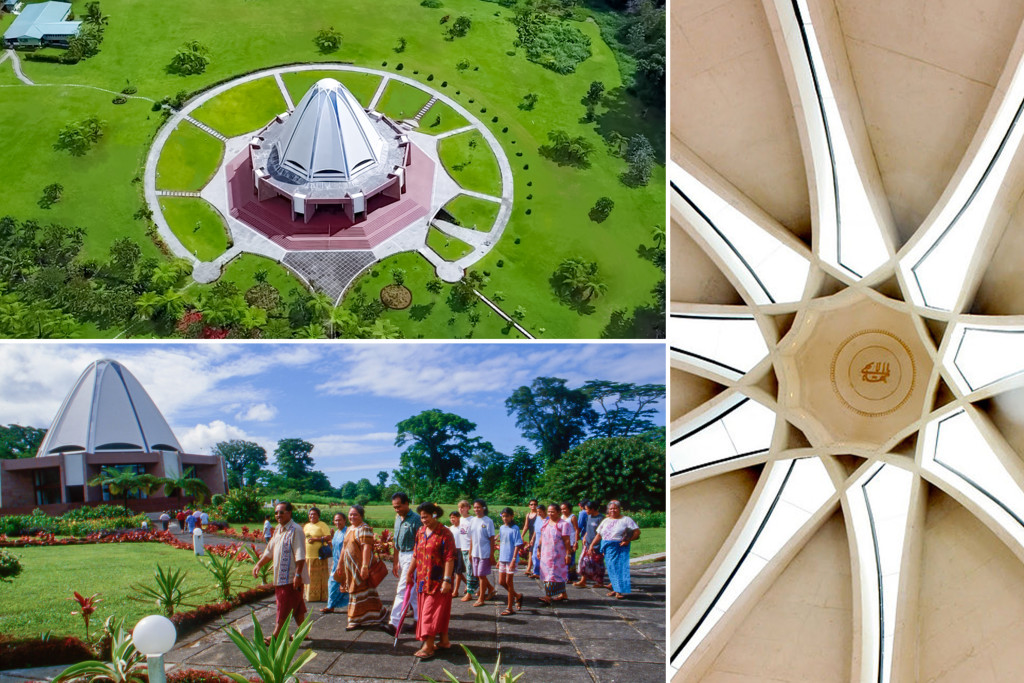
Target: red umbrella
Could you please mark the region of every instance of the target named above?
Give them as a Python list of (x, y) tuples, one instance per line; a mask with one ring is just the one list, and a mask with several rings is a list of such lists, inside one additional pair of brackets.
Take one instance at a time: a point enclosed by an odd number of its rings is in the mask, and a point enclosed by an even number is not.
[(407, 612), (411, 599), (414, 581), (408, 581), (403, 598), (401, 609), (401, 617), (396, 630), (394, 645), (396, 648), (403, 627)]

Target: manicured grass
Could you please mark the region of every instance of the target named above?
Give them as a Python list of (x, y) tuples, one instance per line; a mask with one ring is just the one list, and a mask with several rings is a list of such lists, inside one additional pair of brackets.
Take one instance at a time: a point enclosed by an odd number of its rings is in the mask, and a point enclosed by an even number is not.
[(293, 72), (282, 75), (282, 79), (288, 89), (294, 104), (298, 105), (301, 99), (316, 82), (324, 78), (332, 78), (342, 83), (364, 108), (368, 106), (381, 80), (380, 76), (359, 72), (327, 70), (323, 71), (309, 71)]
[[(101, 600), (91, 618), (91, 629), (99, 629), (108, 616), (123, 617), (129, 628), (145, 615), (158, 613), (154, 605), (129, 600), (131, 583), (151, 584), (156, 565), (187, 571), (186, 586), (209, 586), (209, 591), (196, 598), (201, 603), (216, 601), (212, 578), (191, 552), (156, 543), (131, 543), (76, 546), (32, 547), (12, 550), (21, 559), (23, 571), (13, 584), (5, 584), (0, 592), (0, 633), (11, 636), (36, 637), (49, 630), (54, 636), (68, 635), (84, 636), (83, 618), (69, 614), (77, 608), (77, 602), (67, 600), (75, 590), (87, 597), (99, 592)], [(239, 571), (238, 591), (252, 587), (253, 581), (249, 572)]]
[(432, 226), (429, 230), (427, 240), (427, 245), (445, 260), (452, 262), (456, 261), (472, 251), (473, 247), (458, 239), (445, 234), (435, 227)]
[(666, 551), (666, 528), (647, 528), (641, 529), (641, 537), (630, 545), (630, 556), (633, 558), (656, 553), (662, 553)]
[(167, 139), (157, 165), (157, 189), (187, 191), (199, 191), (210, 181), (220, 165), (224, 152), (224, 146), (221, 141), (188, 122), (181, 122)]
[[(103, 11), (111, 17), (100, 54), (74, 65), (26, 61), (25, 70), (36, 82), (88, 84), (119, 91), (129, 78), (142, 95), (158, 99), (182, 90), (193, 91), (240, 74), (277, 64), (344, 60), (375, 69), (392, 70), (402, 60), (405, 74), (447, 94), (474, 113), (497, 136), (512, 165), (516, 202), (504, 236), (475, 268), (490, 273), (484, 293), (504, 292), (506, 311), (521, 305), (529, 312), (523, 324), (536, 334), (561, 338), (600, 337), (613, 312), (651, 301), (650, 289), (664, 277), (664, 271), (637, 255), (640, 246), (650, 244), (650, 229), (665, 222), (665, 167), (656, 167), (647, 188), (628, 188), (618, 180), (627, 164), (608, 149), (603, 138), (613, 131), (627, 137), (640, 131), (661, 151), (664, 144), (664, 117), (658, 109), (640, 103), (626, 94), (614, 56), (592, 21), (575, 24), (591, 39), (593, 55), (569, 75), (560, 75), (527, 61), (520, 51), (508, 56), (516, 36), (509, 9), (477, 0), (446, 0), (443, 8), (431, 9), (403, 0), (353, 0), (329, 7), (313, 0), (295, 0), (287, 10), (243, 0), (147, 4), (126, 0), (103, 0)], [(102, 258), (113, 239), (129, 235), (141, 244), (146, 256), (159, 255), (132, 214), (143, 205), (133, 178), (140, 175), (148, 144), (162, 117), (141, 100), (114, 107), (109, 94), (80, 88), (15, 88), (0, 91), (0, 130), (20, 130), (31, 120), (31, 135), (8, 136), (0, 147), (0, 163), (9, 191), (1, 213), (85, 227), (87, 257)], [(560, 262), (569, 256), (597, 262), (609, 292), (585, 315), (569, 309), (554, 296), (546, 282)], [(411, 321), (409, 311), (385, 313), (410, 337), (464, 337), (470, 330), (462, 313), (453, 324), (444, 304), (445, 289), (433, 313)], [(95, 114), (108, 123), (103, 141), (85, 157), (72, 158), (51, 148), (62, 125)], [(552, 129), (584, 136), (594, 147), (588, 169), (560, 166), (538, 153)], [(211, 62), (205, 74), (182, 77), (164, 71), (173, 53), (185, 41), (194, 39), (210, 47)], [(345, 32), (341, 51), (321, 56), (311, 39), (323, 25), (354, 26), (355, 18), (388, 15), (388, 22), (362, 22)], [(608, 94), (593, 123), (581, 123), (584, 108), (580, 101), (592, 81), (602, 81)], [(470, 16), (473, 26), (466, 37), (446, 42), (439, 21), (445, 14)], [(53, 181), (65, 185), (64, 200), (48, 211), (35, 206), (42, 188)], [(596, 226), (586, 214), (600, 196), (611, 196), (616, 207), (608, 221)], [(439, 298), (421, 289), (433, 273), (408, 279), (414, 295), (414, 306)], [(487, 311), (473, 335), (502, 337), (503, 324), (488, 325)], [(527, 112), (518, 108), (527, 92), (538, 94), (537, 106)], [(407, 37), (407, 48), (399, 57), (391, 51), (397, 36)], [(376, 268), (385, 273), (396, 261), (391, 257)], [(460, 72), (455, 65), (467, 57), (472, 67)]]
[(395, 120), (412, 119), (431, 97), (427, 92), (396, 80), (389, 80), (375, 109)]
[(461, 115), (444, 102), (437, 100), (427, 111), (421, 119), (418, 131), (426, 134), (435, 135), (460, 128), (468, 125), (468, 121)]
[[(405, 284), (413, 293), (412, 306), (403, 310), (386, 310), (381, 316), (400, 328), (405, 338), (523, 338), (520, 334), (482, 302), (468, 308), (463, 307), (451, 297), (451, 285), (443, 284), (440, 293), (434, 294), (428, 291), (424, 285), (437, 278), (433, 266), (416, 252), (405, 252), (386, 258), (356, 280), (343, 302), (343, 306), (351, 306), (355, 295), (361, 291), (369, 301), (378, 297), (382, 287), (390, 282), (389, 274), (393, 268), (402, 268), (406, 273)], [(470, 312), (478, 314), (481, 320), (473, 327), (470, 318)]]
[(229, 245), (228, 232), (222, 217), (212, 206), (203, 199), (191, 197), (160, 197), (160, 205), (164, 216), (172, 230), (185, 247), (198, 258), (203, 261), (211, 261), (226, 251)]
[(267, 270), (267, 282), (277, 288), (284, 298), (293, 288), (302, 291), (308, 290), (305, 284), (283, 265), (268, 258), (252, 254), (243, 254), (230, 261), (224, 269), (220, 279), (232, 282), (243, 292), (256, 284), (255, 274), (261, 270)]
[(260, 129), (276, 116), (286, 110), (286, 104), (274, 78), (267, 77), (239, 85), (211, 99), (192, 113), (193, 118), (205, 123), (227, 137), (233, 137)]
[(495, 196), (501, 196), (501, 177), (496, 158), (480, 132), (475, 130), (440, 139), (438, 146), (438, 152), (445, 169), (463, 188)]
[(500, 209), (500, 204), (467, 195), (458, 195), (443, 208), (455, 218), (460, 226), (485, 232), (489, 232), (493, 226)]

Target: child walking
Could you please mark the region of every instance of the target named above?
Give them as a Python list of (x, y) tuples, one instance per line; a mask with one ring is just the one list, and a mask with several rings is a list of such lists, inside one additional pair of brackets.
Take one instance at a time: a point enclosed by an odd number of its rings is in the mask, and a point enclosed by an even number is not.
[(462, 541), (460, 532), (462, 517), (459, 511), (454, 511), (450, 513), (450, 524), (449, 529), (455, 539), (456, 550), (455, 555), (455, 562), (453, 572), (455, 577), (453, 587), (452, 598), (458, 598), (461, 584), (466, 582), (466, 569), (462, 554)]
[(519, 527), (513, 523), (514, 513), (510, 506), (502, 509), (501, 516), (503, 523), (499, 530), (499, 554), (498, 563), (499, 585), (505, 588), (508, 592), (508, 600), (506, 609), (500, 613), (503, 616), (513, 615), (514, 609), (521, 609), (523, 594), (515, 592), (513, 580), (520, 552), (524, 545)]

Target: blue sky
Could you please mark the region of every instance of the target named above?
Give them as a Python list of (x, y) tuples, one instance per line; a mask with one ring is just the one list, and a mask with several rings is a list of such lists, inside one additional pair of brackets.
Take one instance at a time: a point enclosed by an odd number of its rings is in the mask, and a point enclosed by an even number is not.
[[(478, 434), (506, 454), (525, 442), (502, 404), (508, 395), (537, 376), (563, 377), (574, 387), (589, 379), (652, 383), (665, 383), (664, 344), (630, 344), (344, 343), (258, 344), (204, 343), (74, 343), (0, 342), (0, 423), (48, 427), (67, 392), (84, 369), (94, 360), (108, 357), (122, 362), (140, 381), (166, 417), (182, 445), (188, 452), (207, 453), (216, 442), (233, 438), (257, 441), (271, 454), (278, 438), (297, 437), (315, 443), (314, 459), (335, 485), (365, 477), (375, 481), (377, 471), (396, 468), (401, 450), (393, 445), (396, 422), (435, 407), (475, 421)], [(660, 404), (656, 422), (665, 422), (665, 404)]]

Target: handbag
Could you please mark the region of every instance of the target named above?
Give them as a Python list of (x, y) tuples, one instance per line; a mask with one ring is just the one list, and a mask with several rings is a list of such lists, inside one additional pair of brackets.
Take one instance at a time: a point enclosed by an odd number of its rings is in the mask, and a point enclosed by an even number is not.
[(318, 552), (318, 558), (322, 560), (332, 559), (333, 555), (332, 548), (324, 544), (322, 544)]
[(367, 582), (374, 588), (378, 586), (388, 575), (388, 569), (384, 562), (375, 556), (370, 568)]

